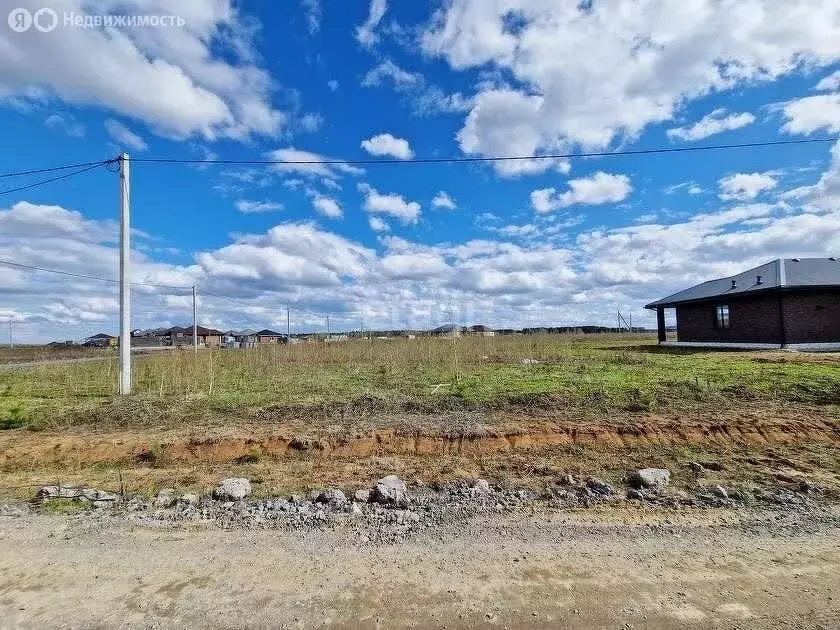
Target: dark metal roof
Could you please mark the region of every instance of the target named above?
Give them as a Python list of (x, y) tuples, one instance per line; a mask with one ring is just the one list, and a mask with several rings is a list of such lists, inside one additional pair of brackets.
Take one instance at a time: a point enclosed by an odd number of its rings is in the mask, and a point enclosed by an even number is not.
[(684, 303), (747, 295), (752, 293), (777, 289), (825, 287), (840, 287), (840, 261), (836, 258), (796, 258), (792, 259), (778, 259), (735, 275), (705, 282), (679, 292), (646, 305), (644, 308), (671, 307)]

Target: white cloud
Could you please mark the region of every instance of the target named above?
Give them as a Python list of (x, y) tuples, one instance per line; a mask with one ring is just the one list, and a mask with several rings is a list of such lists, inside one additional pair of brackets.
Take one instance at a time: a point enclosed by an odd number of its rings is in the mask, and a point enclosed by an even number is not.
[(363, 25), (359, 26), (356, 30), (356, 40), (365, 47), (369, 48), (377, 41), (378, 37), (375, 31), (384, 16), (387, 9), (387, 0), (371, 0), (368, 18)]
[(391, 61), (387, 59), (367, 72), (360, 84), (364, 87), (378, 87), (390, 83), (394, 90), (405, 96), (411, 104), (416, 115), (425, 116), (469, 111), (472, 105), (472, 100), (459, 93), (449, 94), (437, 86), (428, 83), (422, 74), (404, 70)]
[(638, 136), (647, 126), (668, 121), (687, 103), (710, 93), (726, 91), (747, 83), (770, 81), (801, 69), (825, 67), (840, 60), (840, 30), (836, 0), (810, 0), (806, 9), (799, 4), (765, 0), (742, 2), (647, 0), (606, 0), (599, 2), (555, 2), (544, 0), (451, 0), (438, 12), (420, 38), (426, 54), (444, 58), (454, 70), (493, 70), (511, 75), (507, 86), (493, 80), (482, 85), (458, 138), (462, 151), (483, 156), (565, 151), (576, 146), (599, 150)]
[(444, 191), (439, 191), (432, 201), (432, 206), (435, 208), (453, 210), (457, 208), (457, 205), (453, 199)]
[(113, 140), (122, 147), (133, 149), (137, 151), (144, 151), (148, 149), (148, 146), (144, 140), (121, 123), (113, 119), (109, 119), (104, 122), (106, 130)]
[[(56, 98), (76, 106), (94, 106), (144, 123), (159, 134), (181, 138), (196, 135), (211, 139), (222, 137), (244, 138), (253, 134), (276, 135), (286, 117), (272, 106), (271, 96), (275, 86), (270, 75), (255, 62), (252, 27), (240, 15), (232, 0), (198, 0), (179, 4), (177, 14), (185, 20), (186, 27), (165, 29), (120, 27), (104, 29), (59, 27), (47, 37), (40, 37), (37, 33), (17, 34), (8, 29), (0, 29), (0, 44), (5, 62), (0, 65), (0, 94), (26, 100), (35, 93), (45, 100)], [(141, 15), (170, 15), (172, 7), (161, 0), (129, 0), (113, 6), (122, 14)], [(65, 13), (90, 14), (83, 0), (64, 0), (60, 7)], [(16, 5), (34, 11), (44, 5), (37, 0), (22, 0)], [(102, 6), (100, 13), (108, 13), (108, 6)]]
[(574, 179), (569, 181), (569, 190), (559, 195), (554, 188), (534, 190), (531, 194), (531, 205), (537, 213), (546, 213), (578, 204), (585, 205), (599, 205), (607, 203), (617, 203), (624, 200), (633, 190), (632, 186), (628, 177), (624, 175), (612, 175), (600, 171), (587, 178)]
[(815, 90), (820, 91), (835, 91), (840, 90), (840, 69), (823, 78), (815, 87)]
[(669, 138), (687, 141), (694, 141), (727, 131), (735, 130), (752, 124), (755, 120), (755, 116), (748, 112), (727, 114), (726, 109), (716, 109), (691, 126), (668, 129), (666, 133)]
[(339, 81), (332, 79), (334, 80), (329, 80), (327, 83), (328, 88), (333, 92), (337, 91), (339, 89), (340, 85)]
[(694, 185), (688, 189), (688, 193), (692, 195), (696, 195), (700, 194), (704, 192), (702, 188), (700, 186)]
[(322, 14), (321, 0), (301, 0), (301, 4), (305, 19), (306, 19), (307, 29), (311, 35), (316, 34), (320, 29)]
[(783, 114), (788, 120), (783, 127), (784, 132), (795, 134), (810, 134), (820, 130), (824, 130), (834, 133), (840, 132), (840, 93), (833, 93), (805, 97), (787, 102), (782, 106)]
[(236, 209), (240, 212), (244, 214), (261, 213), (277, 211), (282, 209), (283, 205), (277, 202), (269, 201), (256, 201), (241, 199), (235, 202)]
[(407, 202), (402, 196), (395, 194), (381, 194), (369, 185), (361, 182), (358, 186), (359, 191), (365, 195), (364, 209), (369, 213), (378, 213), (385, 214), (396, 217), (404, 223), (416, 223), (419, 217), (421, 208), (419, 203), (415, 202)]
[(272, 165), (273, 170), (283, 173), (291, 173), (311, 177), (324, 177), (337, 180), (342, 174), (361, 175), (364, 171), (345, 162), (314, 153), (297, 149), (293, 147), (289, 147), (268, 152), (265, 156), (271, 160), (275, 160), (281, 163)]
[(312, 200), (313, 207), (321, 214), (330, 218), (340, 218), (344, 215), (342, 209), (338, 201), (330, 197), (319, 195), (315, 195)]
[(411, 149), (408, 141), (404, 139), (395, 137), (389, 133), (383, 133), (362, 141), (361, 147), (371, 155), (380, 156), (390, 156), (402, 160), (408, 160), (414, 157), (414, 153)]
[(390, 227), (388, 223), (382, 219), (376, 216), (370, 216), (369, 219), (369, 226), (373, 231), (378, 232), (385, 232), (390, 231)]
[(777, 184), (776, 179), (769, 173), (738, 173), (719, 179), (720, 193), (720, 198), (724, 200), (730, 200), (747, 201), (755, 199), (760, 193), (774, 189)]
[(50, 129), (60, 130), (70, 137), (83, 137), (86, 132), (85, 127), (79, 123), (69, 114), (59, 114), (55, 113), (48, 116), (44, 121), (44, 126)]

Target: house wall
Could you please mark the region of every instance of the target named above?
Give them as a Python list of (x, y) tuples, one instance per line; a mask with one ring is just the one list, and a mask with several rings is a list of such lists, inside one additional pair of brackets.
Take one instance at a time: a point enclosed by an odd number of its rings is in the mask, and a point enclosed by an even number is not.
[(785, 294), (783, 298), (783, 306), (785, 317), (785, 329), (787, 343), (823, 343), (840, 342), (840, 290), (808, 293)]
[[(690, 342), (776, 343), (781, 344), (781, 328), (778, 295), (756, 296), (746, 299), (721, 300), (717, 302), (683, 305), (676, 308), (678, 340)], [(726, 329), (715, 329), (716, 305), (728, 304), (730, 313), (730, 327)]]

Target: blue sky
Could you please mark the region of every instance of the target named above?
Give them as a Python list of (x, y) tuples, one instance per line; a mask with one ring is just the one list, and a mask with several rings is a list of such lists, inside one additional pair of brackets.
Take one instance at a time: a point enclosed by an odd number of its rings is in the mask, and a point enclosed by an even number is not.
[[(135, 281), (204, 289), (201, 305), (201, 322), (224, 328), (285, 325), (285, 304), (293, 306), (296, 329), (320, 328), (329, 313), (337, 328), (425, 326), (451, 320), (500, 326), (611, 324), (618, 308), (646, 326), (655, 322), (642, 305), (685, 286), (783, 256), (830, 256), (840, 251), (840, 151), (832, 143), (653, 156), (478, 164), (411, 165), (412, 158), (545, 154), (830, 137), (840, 132), (840, 6), (830, 0), (673, 3), (665, 0), (598, 0), (580, 4), (541, 0), (444, 0), (433, 2), (290, 0), (275, 3), (193, 0), (176, 9), (164, 1), (1, 0), (0, 10), (52, 8), (60, 18), (55, 30), (15, 32), (0, 22), (0, 173), (107, 158), (126, 150), (134, 158), (402, 160), (404, 164), (231, 166), (132, 164)], [(0, 198), (0, 259), (94, 276), (116, 277), (117, 179), (100, 170)], [(79, 337), (116, 327), (116, 292), (107, 284), (6, 269), (0, 276), (0, 319), (14, 318), (24, 341)], [(188, 322), (192, 309), (185, 291), (137, 287), (135, 326)], [(176, 15), (184, 25), (80, 27), (63, 18)], [(1, 179), (3, 190), (39, 180), (35, 177)]]

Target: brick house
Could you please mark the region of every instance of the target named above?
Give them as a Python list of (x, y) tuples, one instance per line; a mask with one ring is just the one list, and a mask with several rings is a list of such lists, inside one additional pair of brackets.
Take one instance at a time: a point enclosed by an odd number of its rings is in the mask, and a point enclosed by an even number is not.
[(708, 281), (646, 305), (647, 309), (656, 310), (659, 344), (674, 345), (666, 342), (665, 309), (676, 309), (678, 345), (720, 347), (813, 349), (840, 349), (840, 260), (833, 258), (779, 259), (730, 277)]

